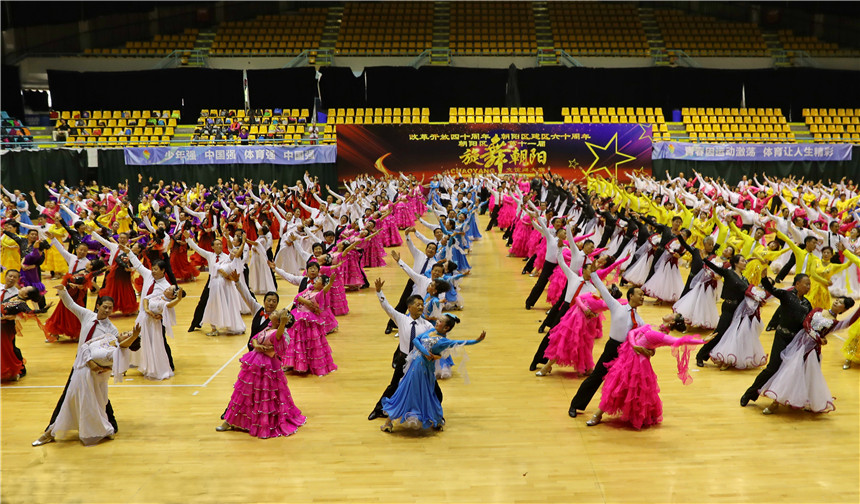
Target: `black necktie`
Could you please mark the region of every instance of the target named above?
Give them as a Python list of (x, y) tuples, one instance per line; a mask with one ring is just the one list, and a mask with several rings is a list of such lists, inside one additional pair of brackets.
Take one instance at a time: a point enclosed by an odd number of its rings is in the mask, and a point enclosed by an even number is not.
[(413, 343), (416, 336), (416, 326), (417, 322), (413, 320), (411, 329), (409, 347), (409, 351), (411, 352), (412, 351), (414, 347), (414, 343)]
[(420, 272), (420, 274), (424, 275), (427, 266), (428, 266), (429, 263), (431, 258), (429, 257), (427, 257), (423, 266)]

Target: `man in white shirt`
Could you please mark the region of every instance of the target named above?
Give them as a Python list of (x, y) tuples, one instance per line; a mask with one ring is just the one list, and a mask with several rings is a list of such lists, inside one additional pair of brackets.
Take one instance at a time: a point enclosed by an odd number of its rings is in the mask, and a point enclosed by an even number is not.
[[(413, 257), (413, 263), (412, 270), (423, 276), (432, 269), (436, 261), (435, 257), (437, 250), (437, 242), (428, 242), (423, 253), (414, 244), (410, 233), (415, 232), (415, 228), (409, 228), (405, 230), (407, 245)], [(414, 281), (410, 278), (407, 283), (395, 308), (399, 312), (405, 312), (407, 305), (407, 300), (413, 293), (413, 289), (415, 285)], [(393, 319), (389, 319), (385, 330), (385, 334), (390, 334), (396, 325)]]
[(590, 277), (591, 283), (598, 291), (609, 309), (611, 322), (609, 336), (603, 351), (591, 374), (583, 381), (571, 402), (569, 409), (569, 416), (576, 417), (579, 411), (586, 409), (590, 401), (596, 393), (608, 371), (605, 364), (617, 358), (620, 345), (626, 340), (629, 331), (644, 324), (636, 309), (644, 303), (644, 293), (639, 287), (631, 287), (627, 292), (628, 304), (622, 304), (613, 297), (596, 273), (592, 273)]
[[(103, 333), (109, 333), (114, 335), (118, 338), (120, 347), (127, 348), (136, 341), (139, 334), (140, 329), (137, 325), (133, 334), (122, 338), (117, 329), (109, 319), (109, 315), (113, 312), (114, 300), (108, 296), (104, 296), (98, 299), (95, 313), (77, 305), (68, 293), (63, 285), (57, 285), (59, 297), (66, 307), (76, 315), (81, 322), (81, 330), (78, 342), (78, 354), (66, 385), (55, 408), (48, 426), (43, 434), (31, 445), (38, 446), (55, 441), (51, 430), (64, 404), (71, 380), (75, 373), (109, 373), (111, 369), (102, 367), (91, 360), (82, 363), (83, 356), (80, 350), (91, 340), (97, 340), (103, 337)], [(105, 385), (104, 391), (106, 404), (105, 412), (114, 434), (119, 430), (109, 399), (106, 398), (107, 390)], [(96, 398), (91, 402), (97, 402)]]
[(557, 266), (557, 258), (558, 242), (563, 241), (566, 237), (563, 218), (556, 218), (552, 220), (552, 227), (546, 227), (543, 217), (537, 218), (535, 213), (533, 216), (533, 223), (544, 236), (546, 240), (546, 244), (545, 261), (539, 277), (525, 303), (526, 310), (530, 310), (539, 299), (545, 288), (553, 271)]
[[(413, 348), (413, 342), (414, 338), (434, 328), (433, 324), (422, 317), (424, 306), (423, 300), (420, 296), (412, 295), (408, 297), (406, 313), (402, 313), (394, 309), (387, 301), (382, 291), (384, 283), (381, 279), (376, 279), (375, 284), (377, 296), (383, 309), (395, 324), (398, 330), (399, 345), (394, 355), (392, 365), (394, 372), (390, 383), (368, 417), (368, 420), (388, 416), (383, 412), (382, 405), (383, 398), (389, 398), (395, 393), (404, 373), (406, 358)], [(441, 403), (442, 397), (441, 390), (437, 383), (435, 387), (436, 394)]]

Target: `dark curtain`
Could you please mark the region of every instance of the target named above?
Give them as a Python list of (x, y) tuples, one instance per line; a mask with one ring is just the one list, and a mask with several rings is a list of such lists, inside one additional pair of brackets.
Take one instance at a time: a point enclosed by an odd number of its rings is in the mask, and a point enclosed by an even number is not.
[[(57, 150), (21, 151), (6, 151), (0, 158), (0, 164), (3, 168), (0, 172), (0, 181), (9, 190), (18, 189), (26, 194), (35, 190), (37, 200), (43, 205), (49, 195), (44, 185), (51, 181), (57, 182), (64, 180), (67, 186), (77, 186), (79, 181), (86, 180), (88, 175), (87, 160), (87, 153), (83, 151), (57, 149)], [(37, 212), (31, 201), (31, 214)]]
[(366, 107), (364, 77), (364, 73), (356, 77), (351, 69), (347, 67), (323, 67), (319, 69), (322, 76), (320, 83), (320, 87), (322, 103), (322, 113), (331, 108), (361, 108)]
[(463, 106), (485, 107), (490, 106), (504, 106), (508, 79), (508, 69), (488, 69), (441, 67), (426, 66), (416, 69), (409, 67), (371, 67), (364, 70), (367, 75), (367, 107), (430, 107), (430, 121), (448, 121), (450, 107)]
[(316, 71), (312, 66), (299, 68), (264, 70), (247, 70), (251, 108), (305, 108), (310, 109), (317, 94), (315, 75)]
[(505, 107), (517, 107), (521, 106), (521, 102), (519, 88), (518, 70), (514, 64), (511, 64), (508, 69), (508, 79), (507, 81)]
[(524, 106), (543, 106), (545, 121), (561, 121), (561, 107), (571, 106), (608, 107), (661, 107), (668, 117), (672, 110), (687, 107), (739, 107), (744, 89), (747, 107), (767, 107), (780, 108), (795, 120), (799, 120), (802, 107), (860, 107), (860, 72), (798, 68), (751, 70), (733, 70), (690, 68), (586, 68), (544, 67), (519, 70), (519, 90)]
[(655, 177), (664, 179), (667, 170), (670, 177), (677, 177), (681, 172), (687, 177), (693, 177), (693, 170), (714, 178), (719, 177), (724, 179), (730, 184), (737, 184), (744, 175), (750, 177), (755, 174), (764, 174), (774, 177), (785, 177), (793, 175), (797, 178), (804, 177), (808, 180), (837, 181), (844, 177), (856, 181), (860, 180), (860, 147), (853, 147), (852, 152), (852, 160), (835, 162), (807, 161), (780, 161), (764, 162), (742, 161), (721, 162), (713, 161), (698, 161), (667, 159), (656, 159), (652, 161), (652, 170)]
[[(739, 70), (688, 68), (572, 68), (558, 67), (495, 69), (424, 66), (417, 69), (410, 67), (369, 67), (357, 78), (348, 67), (322, 67), (320, 87), (324, 110), (337, 107), (429, 107), (432, 121), (447, 121), (449, 108), (463, 106), (486, 107), (513, 106), (519, 96), (519, 106), (543, 107), (545, 121), (561, 121), (561, 107), (570, 106), (661, 107), (668, 117), (674, 109), (686, 107), (740, 107), (743, 89), (748, 107), (779, 107), (792, 120), (799, 120), (802, 107), (860, 107), (860, 72), (806, 68)], [(127, 109), (182, 109), (183, 121), (194, 122), (201, 108), (241, 108), (244, 104), (241, 71), (192, 68), (128, 72), (86, 72), (48, 71), (54, 106), (58, 110)], [(310, 108), (317, 93), (315, 70), (311, 68), (249, 71), (250, 94), (254, 108)], [(7, 93), (7, 80), (16, 80), (3, 74), (3, 98), (13, 100), (14, 85)]]
[[(168, 183), (174, 180), (191, 184), (199, 182), (207, 186), (216, 184), (219, 178), (228, 181), (231, 177), (241, 184), (247, 178), (257, 182), (261, 179), (269, 183), (275, 180), (293, 185), (308, 171), (311, 176), (319, 177), (321, 186), (329, 185), (334, 189), (337, 185), (337, 170), (335, 164), (289, 165), (255, 164), (217, 164), (172, 166), (168, 165), (148, 166), (126, 165), (123, 151), (119, 149), (107, 149), (98, 151), (98, 183), (115, 188), (117, 183), (124, 183), (128, 179), (130, 186), (130, 193), (136, 197), (144, 183), (148, 185), (150, 176), (155, 184), (161, 179)], [(138, 174), (143, 175), (143, 184), (138, 183)]]
[(2, 90), (0, 90), (0, 103), (2, 103), (2, 110), (6, 111), (10, 116), (24, 120), (24, 107), (21, 92), (20, 72), (18, 66), (2, 65), (2, 75), (0, 83)]
[(177, 68), (158, 70), (118, 72), (77, 72), (48, 70), (48, 78), (52, 96), (53, 108), (57, 110), (111, 110), (180, 109), (183, 122), (195, 123), (201, 109), (218, 108), (235, 109), (244, 107), (242, 72), (238, 70), (217, 70), (201, 68)]

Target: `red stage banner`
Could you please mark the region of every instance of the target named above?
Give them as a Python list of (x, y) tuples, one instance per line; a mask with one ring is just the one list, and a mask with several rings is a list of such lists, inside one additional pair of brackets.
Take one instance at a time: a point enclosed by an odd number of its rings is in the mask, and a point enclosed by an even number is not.
[(408, 124), (404, 125), (337, 125), (337, 159), (339, 178), (347, 179), (369, 172), (414, 174), (418, 179), (423, 175), (426, 180), (439, 173), (486, 174), (533, 174), (551, 171), (571, 179), (579, 179), (588, 174), (601, 174), (627, 180), (629, 173), (640, 171), (651, 174), (651, 126), (635, 124)]

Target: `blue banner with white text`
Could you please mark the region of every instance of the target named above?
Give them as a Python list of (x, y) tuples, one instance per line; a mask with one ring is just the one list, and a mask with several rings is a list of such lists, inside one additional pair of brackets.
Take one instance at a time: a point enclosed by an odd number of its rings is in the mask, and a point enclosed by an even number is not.
[(248, 146), (237, 145), (233, 146), (147, 147), (124, 148), (125, 161), (127, 165), (174, 165), (197, 164), (273, 164), (294, 165), (336, 162), (336, 145), (320, 145), (286, 146), (277, 145), (261, 146), (256, 145)]
[(680, 159), (696, 161), (850, 161), (852, 157), (852, 146), (847, 144), (720, 144), (681, 142), (669, 141), (653, 143), (652, 159)]

